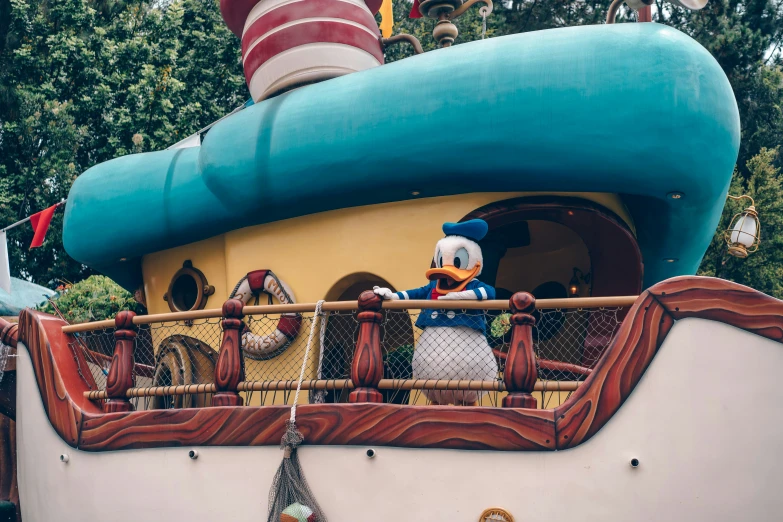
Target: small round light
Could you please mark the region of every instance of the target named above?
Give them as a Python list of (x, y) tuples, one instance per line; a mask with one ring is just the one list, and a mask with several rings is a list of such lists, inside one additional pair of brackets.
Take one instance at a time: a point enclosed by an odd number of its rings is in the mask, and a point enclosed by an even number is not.
[(376, 452), (374, 449), (370, 448), (371, 449), (367, 449), (366, 452), (367, 457), (371, 459), (375, 457), (376, 456)]
[(411, 194), (412, 196), (416, 196), (420, 195), (420, 192), (418, 191), (412, 191)]
[(637, 468), (640, 464), (640, 462), (638, 458), (632, 458), (630, 462), (631, 467), (633, 468)]
[(668, 199), (678, 200), (683, 198), (684, 194), (681, 192), (671, 192), (667, 194)]
[(664, 258), (663, 261), (669, 263), (674, 263), (678, 261), (678, 258)]
[(574, 214), (575, 213), (571, 210), (567, 211), (567, 213), (569, 216), (573, 216)]
[(69, 455), (67, 454), (61, 454), (60, 457), (60, 461), (64, 463), (68, 463), (69, 461)]
[(199, 456), (198, 451), (194, 450), (190, 450), (188, 453), (189, 458), (193, 460), (196, 460), (198, 457)]

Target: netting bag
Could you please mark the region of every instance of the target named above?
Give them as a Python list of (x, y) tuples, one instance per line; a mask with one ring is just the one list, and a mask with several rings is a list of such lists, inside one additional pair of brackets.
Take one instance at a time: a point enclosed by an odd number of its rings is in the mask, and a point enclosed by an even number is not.
[(307, 522), (327, 522), (326, 517), (317, 502), (307, 483), (298, 458), (297, 449), (304, 440), (302, 435), (296, 427), (296, 412), (298, 400), (310, 350), (311, 350), (317, 319), (321, 314), (321, 307), (325, 301), (321, 300), (316, 304), (314, 319), (312, 323), (305, 352), (289, 420), (286, 425), (286, 430), (282, 438), (280, 447), (284, 452), (284, 457), (274, 477), (269, 495), (269, 509), (267, 522), (280, 522), (281, 516), (286, 509), (294, 504), (305, 506), (311, 510), (315, 518), (311, 521), (309, 516)]

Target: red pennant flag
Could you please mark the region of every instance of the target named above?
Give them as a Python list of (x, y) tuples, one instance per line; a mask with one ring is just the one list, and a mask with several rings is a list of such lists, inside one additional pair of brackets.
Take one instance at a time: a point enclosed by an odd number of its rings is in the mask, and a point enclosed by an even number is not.
[(419, 10), (419, 0), (414, 0), (414, 2), (411, 10), (409, 14), (409, 18), (421, 18), (422, 16)]
[(33, 228), (34, 233), (34, 237), (30, 246), (32, 248), (41, 247), (43, 243), (50, 224), (51, 220), (56, 209), (59, 205), (59, 203), (35, 214), (30, 217), (30, 222)]

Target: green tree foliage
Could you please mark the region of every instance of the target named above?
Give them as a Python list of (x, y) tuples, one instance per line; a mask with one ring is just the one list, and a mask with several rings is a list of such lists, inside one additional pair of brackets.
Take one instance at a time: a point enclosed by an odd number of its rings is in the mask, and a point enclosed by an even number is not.
[(59, 294), (50, 302), (41, 307), (42, 311), (54, 315), (60, 315), (71, 324), (92, 321), (96, 321), (113, 318), (121, 311), (130, 310), (142, 314), (143, 308), (133, 298), (133, 296), (108, 277), (98, 275), (94, 275), (74, 284), (65, 284), (58, 288)]
[[(425, 52), (434, 50), (438, 47), (431, 34), (437, 21), (427, 18), (410, 19), (409, 14), (413, 4), (403, 0), (393, 0), (394, 18), (394, 34), (404, 33), (413, 35), (419, 40)], [(469, 10), (454, 22), (458, 26), (459, 33), (455, 45), (482, 39), (482, 17), (479, 13), (480, 4)], [(501, 3), (496, 3), (492, 14), (486, 18), (486, 39), (511, 33), (510, 28), (506, 22), (507, 8)], [(385, 56), (386, 63), (409, 57), (414, 55), (413, 48), (405, 43), (386, 49)], [(376, 16), (380, 23), (380, 15)]]
[[(77, 175), (98, 163), (123, 155), (166, 148), (235, 108), (247, 99), (238, 40), (224, 25), (215, 0), (177, 0), (161, 5), (146, 1), (100, 0), (0, 0), (0, 226), (4, 226), (64, 199)], [(63, 250), (61, 237), (63, 214), (57, 211), (43, 248), (28, 250), (33, 231), (28, 225), (9, 232), (9, 250), (12, 274), (52, 287), (58, 280), (79, 280), (90, 273), (89, 269), (73, 261)]]
[(783, 141), (783, 77), (780, 50), (783, 45), (783, 3), (778, 0), (711, 0), (703, 10), (691, 11), (666, 4), (661, 0), (656, 0), (658, 9), (656, 20), (676, 28), (694, 38), (714, 56), (725, 72), (733, 88), (738, 103), (742, 125), (742, 135), (738, 165), (741, 174), (746, 178), (750, 173), (746, 168), (750, 159), (764, 147), (773, 148)]
[(718, 277), (750, 286), (770, 295), (783, 299), (783, 179), (780, 169), (774, 166), (779, 156), (779, 149), (768, 149), (764, 148), (747, 162), (746, 168), (749, 173), (747, 179), (735, 171), (730, 190), (731, 194), (746, 194), (752, 197), (759, 214), (761, 225), (761, 241), (759, 250), (745, 259), (736, 258), (727, 253), (727, 247), (723, 233), (730, 225), (732, 217), (748, 206), (747, 200), (729, 202), (726, 206), (714, 238), (706, 254), (698, 274)]

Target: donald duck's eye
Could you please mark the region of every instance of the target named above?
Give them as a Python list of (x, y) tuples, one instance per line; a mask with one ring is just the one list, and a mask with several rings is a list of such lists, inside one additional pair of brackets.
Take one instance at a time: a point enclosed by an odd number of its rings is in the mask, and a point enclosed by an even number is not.
[(441, 255), (438, 260), (438, 268), (442, 268), (443, 266), (443, 260)]
[(454, 263), (455, 268), (459, 269), (463, 267), (467, 267), (469, 263), (469, 254), (465, 248), (459, 248), (455, 254)]

